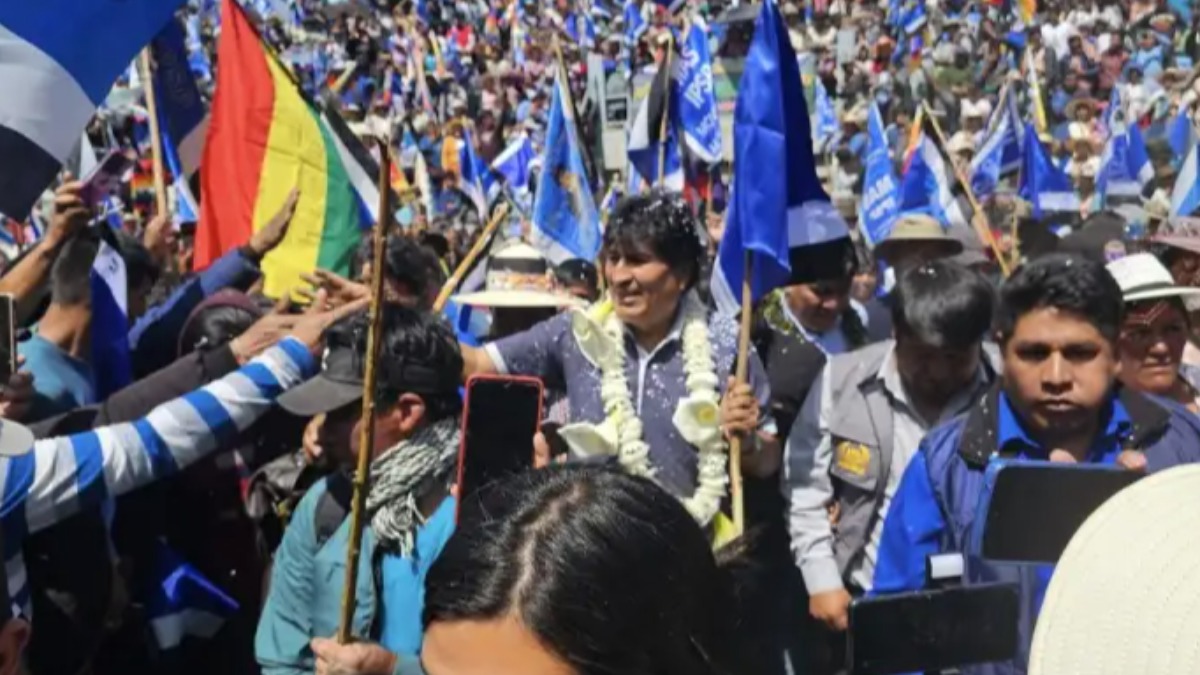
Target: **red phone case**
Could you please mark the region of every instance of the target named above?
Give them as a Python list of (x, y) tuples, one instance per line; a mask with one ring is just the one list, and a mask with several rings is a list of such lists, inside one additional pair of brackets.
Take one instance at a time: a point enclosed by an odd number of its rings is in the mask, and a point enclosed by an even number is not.
[[(456, 524), (461, 512), (461, 501), (464, 462), (468, 437), (467, 433), (469, 420), (472, 388), (474, 384), (481, 381), (504, 382), (527, 385), (535, 387), (538, 393), (537, 417), (538, 421), (531, 433), (531, 437), (538, 432), (543, 415), (544, 389), (543, 383), (539, 378), (526, 376), (492, 375), (474, 375), (468, 379), (465, 385), (464, 408), (460, 429), (460, 446), (458, 452), (456, 475), (456, 494), (460, 496), (456, 506)], [(531, 456), (531, 463), (535, 458)]]

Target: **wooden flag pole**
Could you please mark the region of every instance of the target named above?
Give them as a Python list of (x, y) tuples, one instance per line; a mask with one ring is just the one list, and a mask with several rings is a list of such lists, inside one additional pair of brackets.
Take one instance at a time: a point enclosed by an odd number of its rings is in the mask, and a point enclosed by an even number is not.
[(462, 278), (482, 252), (495, 231), (505, 219), (509, 211), (509, 206), (506, 202), (500, 204), (475, 243), (445, 283), (435, 301), (432, 312), (436, 313), (441, 311), (450, 297), (462, 282)]
[[(668, 91), (664, 100), (659, 132), (659, 146), (657, 187), (662, 188), (665, 181), (665, 168), (666, 140), (670, 115), (670, 84), (668, 84)], [(665, 68), (670, 83), (670, 72), (674, 47), (674, 34), (668, 31), (668, 37), (666, 45), (666, 51), (661, 68)]]
[(382, 165), (379, 176), (379, 217), (373, 231), (374, 246), (369, 313), (369, 325), (364, 373), (359, 453), (353, 484), (353, 493), (350, 515), (351, 529), (347, 548), (346, 565), (341, 608), (341, 614), (337, 639), (340, 644), (348, 644), (353, 637), (351, 633), (356, 602), (356, 592), (364, 522), (363, 515), (371, 462), (374, 432), (374, 392), (377, 376), (376, 366), (381, 340), (384, 281), (384, 258), (388, 228), (391, 218), (389, 178), (391, 159), (386, 147), (379, 141), (380, 156)]
[(151, 141), (151, 151), (152, 171), (157, 215), (169, 217), (170, 213), (165, 183), (165, 175), (163, 163), (163, 151), (162, 147), (150, 49), (148, 46), (141, 53), (140, 59), (145, 96), (149, 120), (149, 126)]
[[(744, 253), (744, 264), (741, 294), (741, 311), (735, 377), (735, 384), (741, 384), (747, 381), (748, 374), (752, 309), (752, 290), (751, 285), (753, 258), (751, 251), (747, 249)], [(729, 449), (729, 476), (734, 528), (734, 536), (741, 536), (745, 531), (745, 510), (741, 462), (742, 454), (742, 436), (734, 435), (730, 438)]]
[(985, 218), (982, 208), (974, 194), (969, 181), (960, 168), (953, 160), (953, 156), (948, 151), (948, 144), (935, 115), (928, 109), (927, 104), (922, 103), (922, 107), (934, 130), (940, 150), (945, 157), (949, 158), (949, 163), (965, 193), (973, 210), (973, 215), (971, 223), (981, 241), (990, 247), (1004, 277), (1008, 277), (1010, 273), (1010, 267), (1008, 261), (1001, 252), (989, 227), (980, 225), (980, 218)]

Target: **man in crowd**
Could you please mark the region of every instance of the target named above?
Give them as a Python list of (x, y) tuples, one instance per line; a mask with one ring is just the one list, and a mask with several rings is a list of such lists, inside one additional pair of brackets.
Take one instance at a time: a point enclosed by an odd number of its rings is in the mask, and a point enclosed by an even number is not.
[(1120, 464), (1135, 470), (1156, 471), (1200, 460), (1200, 422), (1186, 409), (1160, 399), (1152, 399), (1118, 386), (1116, 345), (1123, 309), (1121, 290), (1100, 262), (1056, 253), (1024, 265), (1001, 289), (997, 327), (1003, 358), (1002, 377), (985, 396), (975, 397), (966, 413), (928, 433), (905, 471), (885, 516), (872, 583), (877, 594), (923, 587), (928, 556), (952, 551), (964, 554), (966, 583), (1003, 580), (1019, 583), (1021, 598), (1020, 642), (1016, 660), (964, 669), (974, 673), (1025, 673), (1034, 623), (1053, 567), (1010, 564), (982, 560), (970, 545), (977, 527), (977, 506), (987, 488), (985, 470), (994, 462), (1012, 459), (1033, 459), (1067, 463)]
[[(375, 431), (370, 448), (360, 448), (362, 373), (367, 347), (367, 318), (361, 315), (333, 333), (321, 375), (280, 400), (282, 407), (300, 416), (327, 415), (321, 433), (322, 445), (330, 450), (346, 447), (352, 457), (363, 451), (372, 453), (371, 481), (366, 500), (366, 519), (352, 633), (372, 640), (371, 659), (389, 665), (380, 672), (390, 672), (397, 661), (416, 659), (422, 640), (421, 616), (424, 575), (453, 531), (456, 501), (448, 496), (459, 445), (461, 399), (458, 394), (462, 362), (453, 332), (438, 318), (396, 305), (384, 305), (375, 400)], [(267, 675), (323, 671), (317, 658), (340, 659), (345, 649), (367, 649), (362, 645), (339, 647), (329, 642), (339, 625), (346, 548), (350, 530), (350, 481), (346, 473), (335, 473), (312, 487), (297, 507), (276, 555), (269, 592), (259, 624), (256, 645), (257, 660)]]
[[(789, 505), (792, 550), (810, 596), (809, 612), (833, 638), (814, 641), (809, 653), (840, 661), (843, 652), (850, 600), (870, 590), (886, 513), (907, 466), (926, 431), (964, 412), (994, 380), (998, 360), (982, 344), (991, 325), (994, 291), (985, 278), (948, 261), (934, 261), (912, 268), (901, 277), (891, 296), (894, 339), (831, 358), (810, 393), (788, 441), (784, 466), (784, 493)], [(843, 645), (828, 652), (825, 643)], [(816, 665), (820, 673), (833, 664)]]

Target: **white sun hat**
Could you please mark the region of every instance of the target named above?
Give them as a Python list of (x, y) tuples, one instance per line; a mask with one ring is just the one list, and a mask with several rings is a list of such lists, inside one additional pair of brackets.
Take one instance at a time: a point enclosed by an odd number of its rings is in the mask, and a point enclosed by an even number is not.
[(1094, 512), (1073, 536), (1056, 567), (1034, 632), (1029, 675), (1177, 675), (1200, 672), (1200, 540), (1195, 535), (1200, 512), (1200, 465), (1189, 465), (1154, 474), (1117, 493)]
[(561, 308), (584, 306), (583, 302), (559, 289), (552, 270), (548, 262), (537, 249), (525, 243), (514, 241), (490, 257), (486, 262), (486, 275), (483, 290), (458, 294), (451, 299), (461, 304), (480, 307), (531, 308)]
[(1116, 281), (1122, 292), (1124, 303), (1130, 303), (1145, 300), (1173, 297), (1184, 297), (1200, 294), (1200, 288), (1178, 286), (1168, 270), (1154, 255), (1147, 253), (1138, 253), (1118, 259), (1107, 264), (1107, 270)]

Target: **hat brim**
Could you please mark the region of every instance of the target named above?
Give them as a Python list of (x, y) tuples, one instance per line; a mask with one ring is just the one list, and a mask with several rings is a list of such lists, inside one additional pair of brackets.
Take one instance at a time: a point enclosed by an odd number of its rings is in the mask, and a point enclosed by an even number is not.
[(957, 256), (963, 253), (964, 247), (962, 243), (947, 236), (946, 238), (930, 237), (903, 237), (886, 239), (875, 247), (876, 255), (885, 259), (889, 258), (889, 252), (898, 246), (908, 243), (933, 243), (941, 245), (945, 251), (944, 255), (948, 257)]
[(334, 411), (357, 401), (362, 398), (362, 385), (335, 381), (319, 373), (317, 376), (283, 394), (276, 401), (286, 411), (299, 417), (309, 417)]
[(1123, 302), (1127, 304), (1136, 302), (1174, 297), (1187, 297), (1200, 295), (1200, 288), (1173, 286), (1144, 291), (1136, 291), (1123, 296)]
[(1200, 254), (1200, 237), (1183, 236), (1173, 235), (1160, 235), (1153, 240), (1164, 245), (1188, 251), (1192, 253)]
[(0, 423), (0, 457), (18, 457), (29, 453), (33, 448), (36, 439), (32, 431), (28, 428), (11, 420), (3, 419)]
[(562, 294), (523, 290), (515, 290), (497, 291), (493, 290), (458, 295), (450, 298), (454, 301), (465, 305), (483, 307), (521, 308), (519, 307), (538, 308), (582, 307), (586, 304), (577, 298)]

